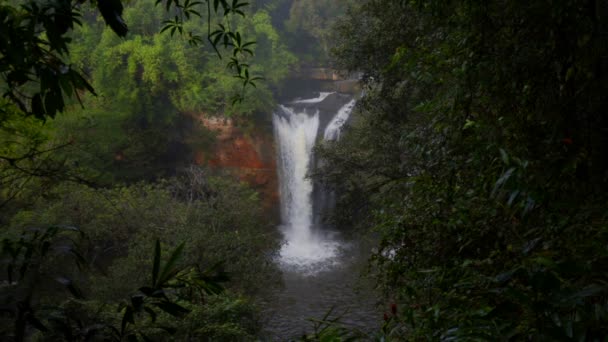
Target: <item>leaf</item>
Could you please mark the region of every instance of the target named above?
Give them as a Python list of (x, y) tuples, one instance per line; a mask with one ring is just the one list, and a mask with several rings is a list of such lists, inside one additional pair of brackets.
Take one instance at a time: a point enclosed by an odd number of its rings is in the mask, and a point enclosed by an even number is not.
[(140, 311), (141, 308), (144, 302), (144, 296), (142, 295), (133, 295), (132, 297), (131, 295), (131, 300), (132, 306), (136, 312)]
[(87, 265), (88, 267), (86, 259), (75, 249), (73, 248), (69, 248), (69, 252), (74, 258), (76, 262), (76, 264), (79, 270), (83, 270)]
[(128, 323), (135, 324), (134, 320), (133, 311), (131, 307), (130, 306), (126, 306), (123, 316), (121, 324), (121, 335), (124, 335), (127, 324)]
[(242, 103), (243, 99), (242, 96), (238, 95), (234, 95), (231, 102), (232, 106), (236, 105), (238, 103)]
[(581, 301), (590, 297), (602, 296), (608, 291), (607, 287), (596, 284), (590, 284), (568, 297), (565, 301)]
[(155, 290), (153, 288), (149, 287), (142, 287), (138, 289), (138, 290), (143, 293), (147, 296), (151, 296), (151, 295)]
[(149, 338), (144, 334), (140, 332), (140, 335), (144, 341), (149, 342), (153, 342), (153, 340)]
[(216, 47), (223, 35), (221, 32), (220, 33), (216, 35), (212, 42), (212, 44), (215, 48)]
[(521, 190), (516, 190), (512, 192), (511, 192), (510, 196), (507, 202), (507, 206), (509, 206), (510, 207), (518, 195), (519, 195), (520, 191)]
[(173, 252), (169, 259), (164, 266), (158, 281), (157, 285), (160, 286), (167, 282), (171, 276), (175, 273), (174, 267), (181, 256), (184, 247), (184, 243), (181, 243)]
[(32, 314), (27, 314), (26, 317), (27, 322), (29, 323), (35, 328), (40, 331), (45, 332), (49, 330)]
[[(128, 28), (122, 17), (123, 7), (121, 1), (97, 1), (97, 5), (98, 9), (107, 25), (120, 37), (125, 37), (128, 32)], [(169, 0), (168, 5), (172, 2)]]
[(72, 76), (73, 82), (75, 85), (77, 89), (85, 89), (90, 93), (95, 96), (97, 96), (97, 95), (94, 89), (88, 82), (84, 77), (77, 72), (72, 70)]
[(161, 251), (160, 242), (157, 238), (155, 245), (152, 276), (152, 287), (156, 287), (160, 267)]
[(526, 255), (530, 253), (538, 244), (538, 243), (543, 239), (539, 237), (528, 241), (523, 245), (522, 250), (522, 254)]
[(463, 125), (463, 130), (465, 130), (469, 128), (474, 127), (476, 123), (475, 122), (475, 121), (468, 119), (467, 118), (464, 127)]
[(39, 117), (44, 114), (44, 109), (42, 101), (41, 94), (40, 93), (36, 93), (32, 99), (32, 111), (36, 117)]
[(504, 149), (500, 148), (499, 150), (501, 157), (501, 159), (505, 165), (508, 165), (509, 163), (509, 159), (508, 155)]
[(154, 298), (166, 298), (166, 296), (164, 290), (160, 288), (158, 289), (153, 288), (149, 287), (142, 287), (138, 289), (140, 290), (139, 291), (146, 295), (146, 296)]
[(521, 268), (518, 267), (518, 268), (513, 269), (502, 273), (498, 275), (494, 278), (494, 281), (501, 284), (509, 281)]
[(491, 194), (493, 197), (499, 189), (507, 182), (512, 175), (513, 173), (516, 169), (515, 167), (511, 167), (501, 175), (501, 176), (496, 182), (493, 190)]
[(188, 12), (195, 15), (199, 17), (201, 17), (201, 15), (198, 11), (194, 10), (189, 10)]
[(80, 299), (84, 299), (84, 295), (82, 293), (74, 284), (71, 279), (64, 277), (57, 277), (56, 280), (59, 283), (65, 286), (68, 290), (75, 298)]
[(59, 105), (56, 97), (51, 95), (52, 94), (48, 93), (45, 96), (44, 100), (45, 114), (49, 115), (51, 117), (55, 117), (56, 114), (58, 110), (58, 105)]
[(439, 272), (439, 269), (421, 269), (416, 271), (419, 273), (432, 273)]
[(156, 312), (150, 308), (148, 307), (144, 307), (144, 309), (148, 314), (150, 317), (150, 318), (153, 323), (156, 322), (157, 316)]
[(177, 331), (177, 329), (173, 327), (167, 326), (158, 326), (158, 328), (163, 330), (170, 334), (170, 335), (174, 335)]
[(170, 24), (168, 24), (164, 26), (160, 31), (160, 33), (162, 33), (171, 28), (172, 28), (172, 25)]
[(535, 202), (533, 198), (529, 196), (526, 199), (526, 203), (523, 211), (523, 215), (525, 215), (533, 209), (534, 209), (535, 205)]
[(241, 2), (243, 3), (238, 3), (238, 4), (234, 6), (234, 8), (238, 8), (248, 6), (251, 4), (247, 2)]
[(182, 317), (190, 312), (191, 311), (175, 303), (167, 301), (163, 301), (153, 304), (155, 305), (165, 312), (175, 317)]

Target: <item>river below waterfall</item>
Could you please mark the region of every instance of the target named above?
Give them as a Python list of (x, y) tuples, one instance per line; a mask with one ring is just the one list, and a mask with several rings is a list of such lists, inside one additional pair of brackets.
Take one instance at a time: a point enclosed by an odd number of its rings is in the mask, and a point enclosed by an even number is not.
[(347, 122), (356, 101), (351, 96), (334, 93), (319, 93), (317, 97), (293, 100), (279, 106), (273, 115), (273, 121), (280, 189), (281, 221), (279, 228), (284, 237), (284, 242), (276, 261), (282, 270), (283, 288), (262, 304), (266, 323), (266, 330), (270, 340), (282, 341), (299, 338), (305, 333), (311, 333), (315, 330), (312, 320), (319, 320), (331, 311), (329, 318), (340, 317), (339, 323), (355, 330), (370, 332), (378, 327), (382, 314), (378, 312), (371, 284), (361, 275), (369, 254), (361, 242), (348, 240), (339, 232), (334, 231), (321, 220), (324, 211), (331, 206), (332, 194), (318, 186), (308, 177), (311, 170), (319, 161), (314, 158), (314, 145), (339, 140), (343, 127)]
[(361, 276), (366, 266), (368, 254), (357, 243), (351, 242), (341, 252), (336, 264), (325, 268), (322, 272), (311, 274), (302, 273), (295, 270), (283, 270), (283, 277), (284, 288), (271, 295), (267, 302), (263, 304), (263, 310), (267, 340), (274, 341), (286, 341), (297, 339), (306, 333), (312, 333), (314, 329), (313, 319), (321, 320), (331, 309), (331, 314), (328, 318), (332, 319), (339, 316), (341, 324), (355, 330), (365, 333), (376, 331), (382, 322), (382, 313), (376, 302), (379, 297), (373, 289), (371, 281)]

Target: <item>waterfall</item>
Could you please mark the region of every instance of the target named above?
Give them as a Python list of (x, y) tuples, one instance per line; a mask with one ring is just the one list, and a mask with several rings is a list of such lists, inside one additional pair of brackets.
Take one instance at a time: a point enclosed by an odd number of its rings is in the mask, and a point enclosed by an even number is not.
[(348, 119), (352, 111), (356, 101), (353, 99), (342, 107), (328, 125), (325, 130), (324, 135), (324, 140), (328, 141), (331, 140), (339, 140), (342, 128), (345, 123)]
[(285, 237), (285, 242), (280, 252), (280, 260), (283, 265), (304, 269), (314, 272), (319, 270), (325, 264), (336, 256), (338, 244), (330, 238), (324, 235), (313, 227), (313, 207), (312, 202), (313, 182), (307, 176), (312, 160), (312, 154), (319, 127), (319, 111), (317, 110), (311, 115), (304, 110), (300, 112), (284, 106), (280, 106), (273, 116), (273, 123), (278, 153), (278, 162), (281, 204), (282, 229)]
[(336, 93), (334, 92), (320, 92), (320, 94), (318, 97), (310, 99), (304, 99), (293, 101), (293, 103), (309, 103), (307, 104), (317, 103), (321, 102), (330, 95)]

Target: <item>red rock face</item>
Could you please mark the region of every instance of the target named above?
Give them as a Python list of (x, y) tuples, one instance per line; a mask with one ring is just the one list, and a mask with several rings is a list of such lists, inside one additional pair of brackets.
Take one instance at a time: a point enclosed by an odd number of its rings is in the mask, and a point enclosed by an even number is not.
[(195, 164), (204, 165), (222, 170), (232, 174), (242, 181), (246, 182), (258, 192), (265, 208), (269, 213), (276, 214), (279, 201), (277, 172), (276, 167), (276, 157), (272, 132), (271, 128), (255, 128), (246, 132), (238, 127), (234, 120), (230, 119), (208, 116), (200, 113), (197, 117), (205, 127), (216, 133), (216, 143), (210, 154), (206, 155), (202, 152), (195, 154)]

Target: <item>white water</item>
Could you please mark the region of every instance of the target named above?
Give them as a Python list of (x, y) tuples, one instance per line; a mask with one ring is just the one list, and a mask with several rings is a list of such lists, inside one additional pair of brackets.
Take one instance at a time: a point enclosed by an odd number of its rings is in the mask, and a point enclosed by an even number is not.
[(330, 95), (336, 92), (320, 92), (320, 93), (319, 97), (314, 98), (310, 99), (306, 99), (293, 101), (293, 103), (319, 103), (321, 102)]
[(274, 132), (278, 147), (279, 178), (280, 184), (282, 229), (285, 236), (285, 242), (280, 252), (280, 261), (284, 266), (295, 268), (304, 273), (316, 273), (331, 263), (338, 253), (338, 243), (329, 237), (321, 235), (313, 229), (313, 210), (312, 201), (313, 183), (307, 176), (312, 160), (312, 152), (316, 139), (319, 126), (319, 114), (317, 110), (312, 116), (305, 112), (296, 113), (291, 107), (279, 106), (279, 112), (273, 115)]
[(354, 107), (356, 101), (353, 99), (341, 107), (341, 108), (328, 125), (325, 130), (324, 134), (324, 138), (326, 141), (331, 140), (339, 140), (342, 129), (344, 125), (348, 119)]
[[(329, 312), (339, 313), (341, 323), (363, 332), (377, 331), (381, 323), (382, 312), (376, 309), (376, 299), (380, 297), (374, 292), (372, 284), (363, 281), (359, 276), (369, 256), (369, 247), (363, 241), (351, 240), (343, 236), (329, 234), (326, 228), (314, 223), (324, 205), (321, 189), (315, 189), (312, 180), (306, 177), (316, 162), (323, 162), (314, 159), (313, 152), (314, 146), (322, 134), (338, 139), (354, 103), (344, 106), (335, 112), (319, 112), (314, 105), (306, 105), (307, 109), (295, 109), (280, 105), (272, 116), (277, 152), (277, 166), (279, 173), (282, 226), (285, 241), (277, 261), (282, 269), (283, 289), (273, 293), (263, 308), (266, 336), (263, 340), (281, 341), (296, 340), (302, 336), (303, 327), (309, 326), (311, 317), (322, 317)], [(325, 114), (333, 116), (331, 128), (321, 127)], [(323, 107), (328, 107), (337, 102), (325, 103)], [(305, 107), (299, 104), (292, 107)]]

